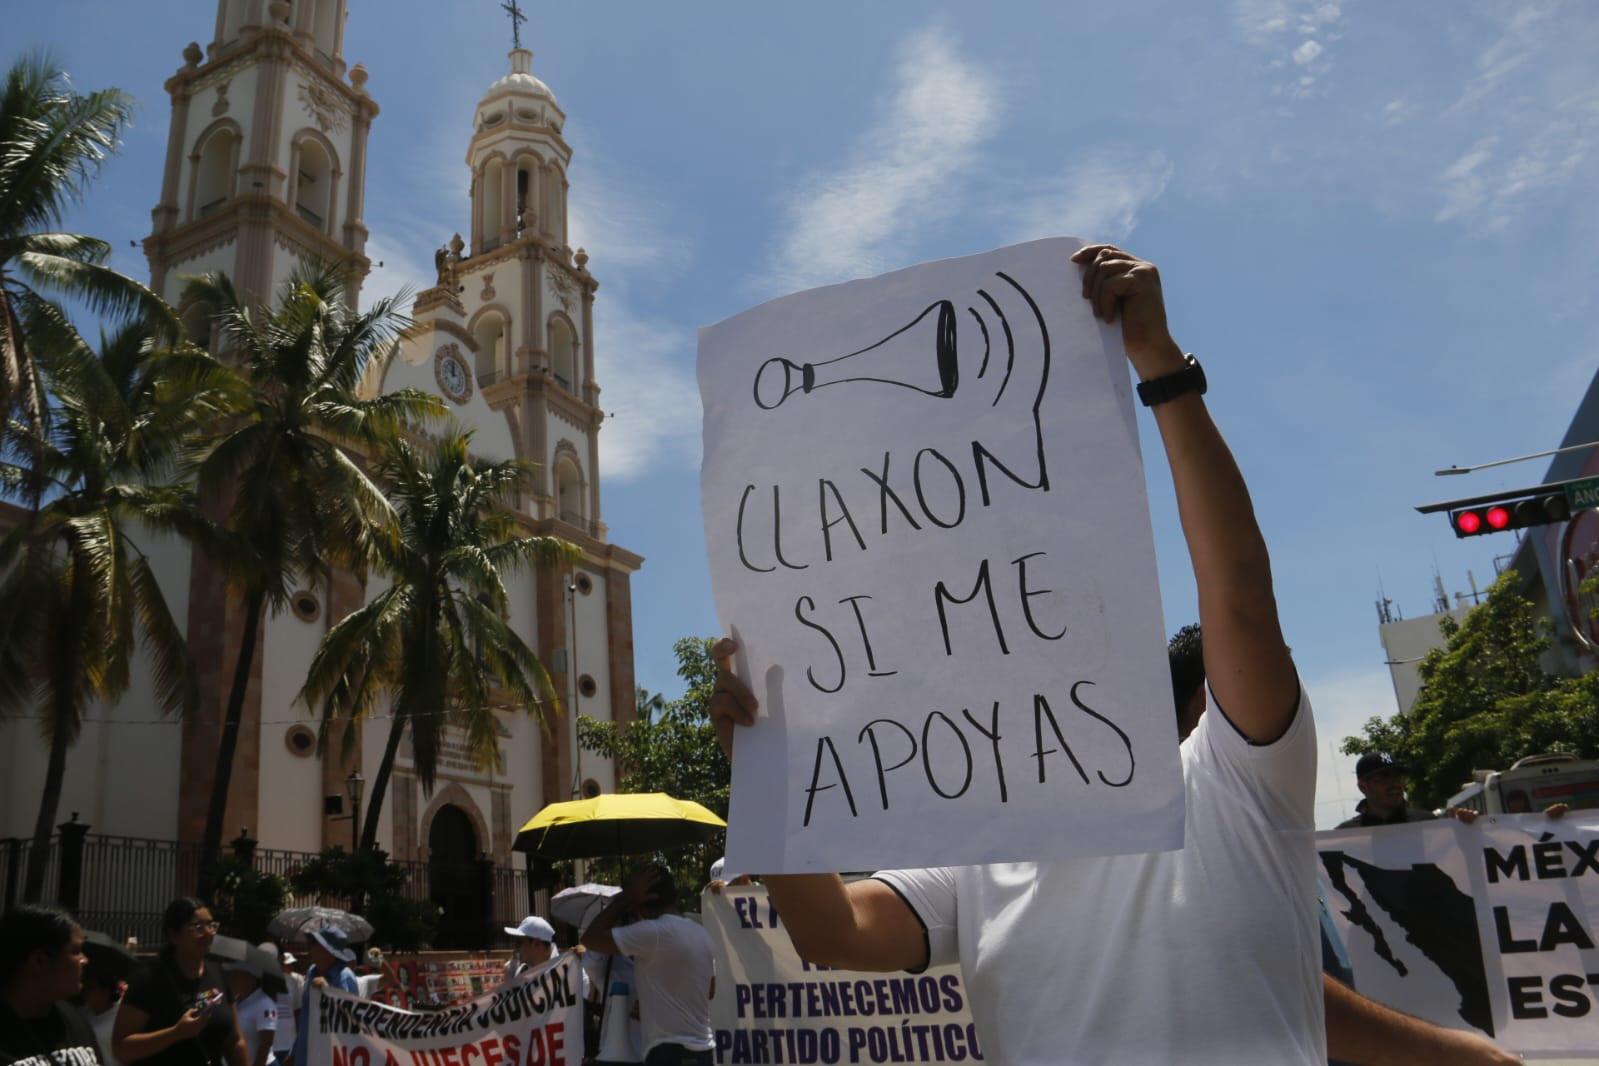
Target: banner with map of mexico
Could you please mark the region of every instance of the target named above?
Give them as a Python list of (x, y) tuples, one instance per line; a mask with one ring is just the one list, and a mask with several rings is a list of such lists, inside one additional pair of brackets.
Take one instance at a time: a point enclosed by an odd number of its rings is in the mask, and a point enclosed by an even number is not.
[(1556, 820), (1540, 814), (1484, 816), (1471, 826), (1452, 820), (1318, 833), (1316, 840), (1327, 902), (1350, 954), (1357, 991), (1380, 1002), (1450, 1028), (1473, 1029), (1530, 1058), (1599, 1052), (1599, 811), (1578, 811)]

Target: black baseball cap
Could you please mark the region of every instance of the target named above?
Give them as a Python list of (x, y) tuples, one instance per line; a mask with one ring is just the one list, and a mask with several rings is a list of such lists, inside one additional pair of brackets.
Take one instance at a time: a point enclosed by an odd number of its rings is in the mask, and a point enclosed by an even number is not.
[(1409, 768), (1406, 763), (1386, 752), (1370, 752), (1361, 756), (1356, 764), (1356, 772), (1357, 780), (1383, 772), (1403, 772)]

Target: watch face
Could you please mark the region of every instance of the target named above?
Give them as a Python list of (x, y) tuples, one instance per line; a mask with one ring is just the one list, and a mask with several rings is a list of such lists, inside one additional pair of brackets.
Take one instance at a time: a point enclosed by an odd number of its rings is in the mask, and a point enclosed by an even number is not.
[(440, 349), (436, 356), (435, 374), (438, 384), (447, 397), (459, 404), (465, 403), (471, 394), (472, 381), (455, 345), (450, 345)]

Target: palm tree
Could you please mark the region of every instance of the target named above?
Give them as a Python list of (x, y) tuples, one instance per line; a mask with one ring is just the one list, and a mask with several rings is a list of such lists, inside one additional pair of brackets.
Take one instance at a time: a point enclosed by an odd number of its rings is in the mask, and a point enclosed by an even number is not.
[[(176, 316), (148, 288), (106, 266), (111, 245), (97, 238), (52, 230), (116, 144), (131, 115), (132, 99), (118, 89), (81, 94), (72, 90), (66, 76), (45, 53), (31, 53), (14, 62), (0, 87), (0, 415), (13, 414), (34, 443), (46, 439), (46, 397), (33, 350), (38, 344), (75, 345), (76, 337), (64, 314), (43, 292), (80, 300), (96, 313), (120, 315), (137, 312), (175, 334)], [(10, 428), (0, 421), (0, 439)]]
[(438, 441), (415, 446), (399, 439), (388, 447), (377, 469), (398, 514), (398, 541), (378, 540), (378, 567), (392, 582), (388, 589), (332, 627), (314, 657), (300, 698), (309, 706), (323, 708), (325, 740), (332, 722), (344, 720), (346, 741), (354, 735), (347, 724), (374, 714), (381, 697), (389, 697), (392, 720), (383, 757), (374, 778), (361, 836), (362, 849), (375, 847), (380, 812), (402, 736), (409, 728), (417, 776), (430, 792), (446, 727), (461, 728), (470, 754), (486, 767), (499, 755), (495, 710), (520, 710), (537, 717), (547, 733), (560, 704), (543, 664), (504, 620), (508, 602), (502, 576), (526, 566), (554, 566), (577, 560), (578, 548), (553, 536), (519, 536), (518, 518), (504, 505), (529, 486), (531, 465), (520, 461), (486, 462), (470, 455), (470, 433), (452, 429)]
[(363, 314), (346, 304), (344, 274), (338, 266), (307, 264), (295, 270), (272, 310), (249, 308), (224, 274), (191, 281), (184, 301), (198, 300), (211, 309), (218, 345), (238, 367), (248, 390), (205, 451), (196, 482), (201, 500), (226, 502), (226, 525), (235, 556), (228, 567), (235, 587), (242, 592), (244, 625), (225, 710), (202, 845), (202, 861), (207, 864), (219, 854), (234, 755), (263, 613), (278, 614), (288, 603), (296, 584), (305, 577), (327, 579), (336, 565), (362, 574), (377, 545), (393, 528), (393, 513), (383, 494), (346, 450), (374, 452), (407, 427), (443, 415), (442, 401), (414, 389), (369, 398), (358, 396), (358, 385), (406, 323), (393, 300), (381, 300)]
[[(218, 365), (196, 350), (162, 350), (139, 324), (129, 324), (102, 341), (99, 357), (80, 342), (61, 350), (40, 346), (33, 352), (53, 402), (37, 411), (46, 433), (17, 450), (35, 465), (0, 464), (8, 485), (43, 485), (50, 493), (0, 543), (0, 712), (36, 707), (49, 752), (25, 886), (25, 899), (37, 900), (43, 887), (49, 839), (57, 816), (68, 751), (78, 738), (88, 706), (114, 703), (128, 688), (136, 635), (151, 660), (157, 703), (167, 713), (187, 713), (196, 704), (197, 684), (184, 633), (172, 616), (142, 544), (148, 536), (207, 537), (180, 466), (195, 431), (228, 403), (229, 383)], [(12, 439), (16, 442), (35, 432), (30, 421), (18, 418)]]

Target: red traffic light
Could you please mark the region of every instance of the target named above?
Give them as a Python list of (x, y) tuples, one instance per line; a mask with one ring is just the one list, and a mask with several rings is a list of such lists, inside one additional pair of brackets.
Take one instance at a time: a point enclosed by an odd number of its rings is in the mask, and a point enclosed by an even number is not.
[(1511, 517), (1510, 511), (1506, 507), (1497, 505), (1487, 510), (1485, 518), (1490, 528), (1497, 531), (1506, 529), (1510, 525)]
[(1462, 511), (1454, 516), (1454, 523), (1459, 535), (1472, 535), (1478, 533), (1482, 526), (1482, 519), (1480, 513), (1473, 511)]

